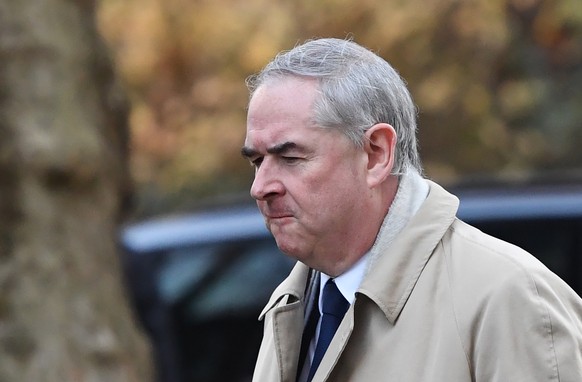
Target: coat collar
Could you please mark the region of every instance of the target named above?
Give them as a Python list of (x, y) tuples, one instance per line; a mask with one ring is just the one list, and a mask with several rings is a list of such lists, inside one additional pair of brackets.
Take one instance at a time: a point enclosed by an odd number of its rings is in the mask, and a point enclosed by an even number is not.
[(380, 307), (390, 322), (394, 324), (403, 308), (432, 253), (447, 230), (455, 219), (459, 203), (458, 199), (435, 183), (428, 181), (430, 189), (427, 198), (418, 211), (411, 219), (402, 231), (389, 243), (383, 245), (383, 237), (386, 227), (382, 227), (372, 251), (375, 261), (357, 292), (367, 296)]
[(300, 300), (304, 300), (307, 283), (310, 275), (312, 273), (309, 267), (299, 262), (297, 262), (287, 278), (274, 290), (268, 302), (259, 316), (259, 320), (262, 320), (265, 314), (276, 305), (279, 301), (287, 295), (291, 301), (287, 301), (290, 302)]

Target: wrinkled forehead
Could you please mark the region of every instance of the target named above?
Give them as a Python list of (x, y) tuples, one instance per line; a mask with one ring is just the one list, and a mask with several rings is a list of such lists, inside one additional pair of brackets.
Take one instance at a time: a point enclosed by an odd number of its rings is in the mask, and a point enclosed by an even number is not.
[(302, 119), (296, 119), (291, 116), (288, 117), (282, 114), (278, 120), (274, 119), (250, 119), (247, 128), (244, 145), (255, 150), (262, 151), (267, 151), (268, 148), (290, 143), (297, 144), (304, 143), (323, 129), (314, 125), (309, 117)]

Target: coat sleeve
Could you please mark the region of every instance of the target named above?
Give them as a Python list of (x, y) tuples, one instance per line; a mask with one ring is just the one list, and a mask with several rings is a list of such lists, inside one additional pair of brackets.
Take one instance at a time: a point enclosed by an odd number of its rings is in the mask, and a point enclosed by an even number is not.
[(543, 268), (535, 271), (522, 271), (506, 278), (494, 288), (488, 298), (484, 300), (474, 327), (474, 335), (472, 364), (476, 382), (539, 382), (543, 381), (582, 382), (582, 301), (578, 295), (561, 280), (547, 269)]

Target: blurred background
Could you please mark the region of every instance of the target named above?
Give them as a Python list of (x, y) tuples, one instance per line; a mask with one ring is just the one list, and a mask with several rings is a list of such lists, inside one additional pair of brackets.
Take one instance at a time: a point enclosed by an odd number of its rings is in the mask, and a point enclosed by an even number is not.
[[(247, 95), (244, 79), (262, 68), (275, 54), (313, 37), (350, 37), (387, 59), (405, 78), (419, 110), (420, 147), (427, 175), (444, 185), (545, 182), (582, 179), (582, 0), (193, 0), (0, 0), (0, 382), (106, 381), (117, 382), (174, 381), (249, 381), (262, 328), (255, 318), (278, 279), (268, 280), (264, 275), (284, 277), (292, 263), (277, 250), (255, 207), (191, 220), (169, 219), (121, 230), (128, 221), (146, 221), (151, 217), (189, 211), (211, 204), (250, 199), (248, 192), (254, 172), (239, 153), (245, 135)], [(540, 255), (581, 287), (582, 192), (578, 187), (558, 196), (519, 194), (521, 210), (531, 219), (514, 225), (514, 198), (500, 200), (497, 193), (477, 200), (487, 215), (493, 207), (502, 218), (485, 222), (512, 239), (536, 240)], [(253, 300), (244, 311), (232, 304), (238, 293)], [(247, 355), (235, 368), (225, 352)], [(243, 312), (246, 328), (239, 331)], [(261, 293), (254, 297), (242, 287)]]
[(192, 207), (211, 197), (239, 195), (247, 192), (253, 173), (238, 152), (244, 140), (247, 93), (243, 79), (261, 68), (278, 52), (312, 37), (349, 37), (375, 51), (395, 66), (408, 83), (419, 110), (421, 152), (428, 176), (443, 183), (487, 177), (522, 178), (560, 173), (569, 176), (582, 169), (582, 2), (578, 0), (416, 0), (399, 1), (367, 0), (358, 1), (332, 0), (309, 1), (229, 0), (213, 1), (163, 0), (101, 0), (98, 9), (98, 27), (107, 43), (131, 101), (131, 172), (138, 186), (137, 217)]

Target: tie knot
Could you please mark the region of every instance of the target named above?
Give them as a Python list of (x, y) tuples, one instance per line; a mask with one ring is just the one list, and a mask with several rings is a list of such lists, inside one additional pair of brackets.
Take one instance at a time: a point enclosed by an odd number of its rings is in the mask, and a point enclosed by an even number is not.
[(343, 296), (337, 287), (333, 279), (329, 279), (324, 287), (323, 293), (322, 304), (322, 310), (323, 314), (327, 314), (335, 316), (341, 320), (347, 311), (349, 307), (349, 303)]

